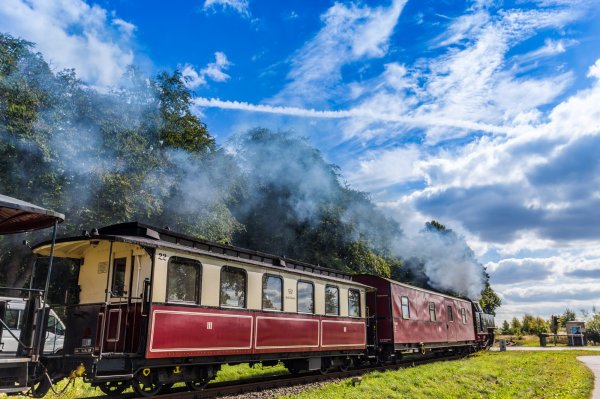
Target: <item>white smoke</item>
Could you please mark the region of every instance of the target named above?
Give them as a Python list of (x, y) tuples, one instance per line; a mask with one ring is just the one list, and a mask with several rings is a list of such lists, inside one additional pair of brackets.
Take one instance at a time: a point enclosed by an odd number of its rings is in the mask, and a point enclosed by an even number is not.
[(412, 265), (414, 273), (424, 273), (430, 286), (437, 289), (458, 294), (473, 299), (479, 299), (484, 286), (484, 270), (482, 265), (478, 263), (472, 251), (464, 239), (451, 231), (440, 231), (427, 229), (412, 236), (404, 236), (395, 242), (394, 249), (395, 255), (405, 259), (413, 259), (417, 262), (407, 262), (407, 265)]

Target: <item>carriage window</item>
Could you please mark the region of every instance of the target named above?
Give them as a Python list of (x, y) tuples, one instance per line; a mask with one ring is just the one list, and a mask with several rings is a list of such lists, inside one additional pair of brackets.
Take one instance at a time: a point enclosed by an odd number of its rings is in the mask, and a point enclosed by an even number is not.
[(246, 282), (247, 278), (245, 270), (227, 266), (223, 266), (221, 270), (220, 299), (221, 306), (244, 308), (246, 305), (245, 298), (246, 300)]
[(447, 307), (448, 311), (448, 320), (450, 321), (454, 321), (453, 318), (453, 309), (451, 305), (450, 305)]
[(348, 292), (348, 316), (353, 317), (360, 317), (360, 292), (357, 290), (353, 289), (349, 289)]
[(401, 299), (402, 315), (403, 319), (410, 319), (410, 310), (408, 297), (404, 296), (402, 296)]
[(463, 324), (467, 324), (467, 320), (466, 311), (463, 307), (461, 310), (462, 322)]
[(17, 329), (18, 327), (19, 315), (19, 310), (13, 309), (6, 309), (5, 317), (4, 320), (9, 329)]
[(125, 293), (125, 282), (126, 262), (126, 258), (118, 258), (113, 261), (112, 283), (111, 290), (113, 296), (123, 296)]
[(168, 264), (167, 281), (167, 300), (170, 302), (178, 302), (199, 303), (201, 282), (201, 266), (200, 262), (188, 259), (175, 257), (171, 257)]
[(433, 302), (429, 302), (429, 309), (430, 321), (436, 321), (436, 314), (435, 303)]
[(339, 287), (327, 285), (325, 288), (325, 313), (329, 315), (339, 315)]
[(314, 313), (314, 287), (312, 283), (302, 281), (298, 281), (297, 286), (297, 311), (300, 313)]
[(277, 276), (265, 275), (263, 278), (263, 284), (262, 303), (263, 309), (276, 310), (282, 310), (282, 297), (283, 285), (282, 278)]

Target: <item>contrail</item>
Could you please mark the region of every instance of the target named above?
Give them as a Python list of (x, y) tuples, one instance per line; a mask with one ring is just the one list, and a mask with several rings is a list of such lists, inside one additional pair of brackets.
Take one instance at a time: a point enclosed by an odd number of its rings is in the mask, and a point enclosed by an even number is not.
[(515, 127), (507, 127), (475, 122), (436, 116), (434, 115), (413, 115), (409, 116), (378, 112), (365, 108), (354, 108), (346, 110), (337, 110), (333, 111), (325, 110), (319, 110), (308, 108), (273, 106), (260, 104), (253, 104), (245, 102), (220, 100), (221, 99), (199, 97), (193, 100), (194, 105), (206, 108), (206, 107), (254, 112), (310, 118), (333, 119), (362, 118), (381, 122), (402, 123), (413, 126), (425, 126), (450, 127), (476, 131), (482, 131), (500, 134), (512, 134), (519, 130)]

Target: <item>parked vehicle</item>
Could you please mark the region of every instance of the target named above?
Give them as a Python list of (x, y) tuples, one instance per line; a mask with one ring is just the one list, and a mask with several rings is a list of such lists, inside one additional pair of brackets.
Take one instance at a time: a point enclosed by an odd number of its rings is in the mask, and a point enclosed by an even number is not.
[[(0, 297), (0, 302), (6, 302), (6, 307), (4, 320), (10, 331), (3, 329), (0, 341), (0, 353), (5, 354), (17, 353), (18, 345), (17, 338), (21, 336), (21, 332), (25, 319), (25, 310), (26, 302), (23, 298), (4, 297)], [(48, 354), (62, 353), (65, 331), (65, 326), (53, 310), (50, 310), (46, 325), (46, 331), (44, 341), (43, 353)]]

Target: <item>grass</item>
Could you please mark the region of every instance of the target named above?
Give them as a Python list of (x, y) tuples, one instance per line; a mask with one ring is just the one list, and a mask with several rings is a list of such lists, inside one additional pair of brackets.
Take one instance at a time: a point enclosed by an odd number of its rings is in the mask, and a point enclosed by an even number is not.
[(592, 372), (575, 358), (579, 355), (598, 353), (581, 351), (566, 351), (562, 352), (481, 352), (470, 358), (461, 360), (435, 363), (396, 371), (376, 372), (363, 376), (361, 383), (353, 387), (350, 380), (346, 380), (302, 393), (292, 397), (302, 399), (341, 398), (345, 399), (382, 398), (425, 399), (433, 398), (446, 399), (458, 398), (463, 399), (487, 398), (500, 399), (519, 398), (586, 399), (590, 397), (594, 380)]
[[(224, 365), (218, 373), (216, 377), (213, 381), (216, 382), (231, 381), (235, 380), (261, 376), (270, 376), (283, 374), (287, 373), (287, 369), (281, 364), (269, 367), (264, 367), (258, 364), (251, 367), (247, 364), (240, 364), (234, 366)], [(72, 386), (68, 387), (64, 394), (58, 396), (51, 391), (44, 397), (48, 399), (71, 399), (104, 396), (104, 393), (99, 389), (97, 389), (86, 383), (81, 378), (77, 378)], [(55, 385), (55, 388), (59, 393), (66, 385), (68, 381), (64, 380)], [(28, 398), (25, 396), (14, 396), (14, 398)], [(131, 387), (125, 392), (132, 392)], [(5, 395), (0, 394), (0, 397), (5, 397)], [(177, 384), (176, 386), (181, 386), (184, 384)]]
[(247, 364), (241, 364), (233, 366), (226, 365), (222, 367), (213, 382), (231, 381), (235, 380), (261, 376), (274, 376), (288, 373), (287, 369), (281, 364), (275, 365), (277, 366), (264, 367), (259, 364), (257, 364), (251, 367)]

